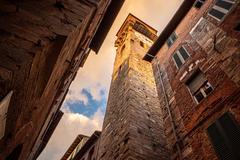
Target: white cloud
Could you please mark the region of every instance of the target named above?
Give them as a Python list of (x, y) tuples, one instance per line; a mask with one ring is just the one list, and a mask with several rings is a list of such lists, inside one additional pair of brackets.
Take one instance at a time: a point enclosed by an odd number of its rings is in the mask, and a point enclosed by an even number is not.
[(88, 101), (86, 95), (82, 94), (82, 89), (87, 89), (93, 97), (94, 100), (100, 101), (103, 97), (101, 94), (101, 90), (106, 91), (106, 95), (108, 94), (113, 66), (115, 54), (114, 42), (116, 38), (115, 35), (125, 19), (130, 12), (135, 15), (145, 22), (152, 26), (161, 32), (173, 15), (178, 7), (182, 2), (184, 0), (169, 0), (166, 4), (166, 0), (151, 0), (151, 4), (148, 0), (138, 0), (136, 3), (136, 0), (127, 0), (123, 6), (122, 9), (117, 17), (118, 20), (114, 22), (114, 24), (110, 30), (108, 35), (103, 44), (98, 54), (97, 55), (91, 52), (85, 64), (84, 63), (84, 68), (80, 68), (77, 75), (70, 88), (70, 93), (66, 97), (66, 101), (73, 101), (73, 100), (77, 101), (81, 100), (86, 104)]
[[(113, 66), (115, 54), (114, 42), (116, 38), (115, 35), (123, 22), (129, 13), (133, 14), (148, 24), (152, 26), (161, 32), (164, 28), (173, 15), (177, 8), (184, 0), (170, 0), (166, 2), (166, 0), (126, 0), (124, 5), (121, 10), (119, 15), (117, 17), (117, 21), (115, 21), (106, 38), (98, 54), (91, 53), (88, 58), (84, 66), (84, 68), (80, 68), (77, 75), (70, 88), (69, 93), (66, 97), (65, 101), (72, 102), (81, 101), (85, 104), (89, 103), (88, 102), (88, 97), (84, 94), (82, 92), (83, 89), (87, 89), (92, 96), (94, 100), (101, 100), (107, 96), (110, 85), (111, 77)], [(82, 134), (91, 135), (95, 129), (100, 131), (104, 115), (104, 114), (100, 109), (90, 118), (80, 114), (70, 112), (67, 106), (63, 107), (65, 113), (48, 144), (46, 148), (40, 156), (39, 160), (58, 160), (62, 156), (78, 134)], [(101, 95), (101, 91), (105, 91), (105, 95)]]
[(90, 135), (96, 130), (101, 130), (104, 114), (100, 109), (91, 117), (89, 118), (81, 114), (75, 113), (70, 112), (67, 108), (68, 107), (64, 107), (64, 112), (65, 112), (58, 126), (54, 132), (53, 135), (45, 149), (42, 153), (38, 159), (39, 160), (59, 160), (63, 155), (71, 144), (78, 134)]

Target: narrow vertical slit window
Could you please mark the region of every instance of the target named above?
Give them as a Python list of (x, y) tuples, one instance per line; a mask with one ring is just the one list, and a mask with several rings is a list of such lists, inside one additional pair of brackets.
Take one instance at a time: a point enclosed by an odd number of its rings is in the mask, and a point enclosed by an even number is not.
[(141, 41), (140, 42), (140, 46), (143, 47), (144, 47), (144, 43)]

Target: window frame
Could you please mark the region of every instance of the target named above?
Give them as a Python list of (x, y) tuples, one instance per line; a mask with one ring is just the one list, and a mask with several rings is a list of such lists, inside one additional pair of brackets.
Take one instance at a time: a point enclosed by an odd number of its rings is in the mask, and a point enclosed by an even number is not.
[[(182, 46), (175, 51), (172, 55), (172, 58), (176, 67), (178, 68), (176, 69), (180, 69), (182, 65), (184, 65), (187, 60), (190, 56), (190, 55), (186, 48), (182, 45)], [(184, 59), (179, 50), (180, 50), (181, 47), (185, 50), (188, 56), (188, 58), (186, 59)], [(181, 66), (178, 66), (177, 63), (174, 58), (174, 55), (177, 55), (180, 60), (182, 64)]]
[[(207, 78), (205, 74), (199, 69), (198, 69), (196, 70), (195, 70), (193, 74), (185, 81), (185, 84), (187, 88), (189, 93), (191, 96), (194, 102), (195, 100), (196, 104), (199, 104), (206, 98), (210, 95), (211, 95), (214, 90), (214, 88)], [(203, 74), (205, 80), (204, 81), (198, 89), (194, 92), (192, 92), (192, 91), (189, 86), (190, 86), (191, 82), (193, 83), (194, 79), (199, 75), (197, 74)], [(198, 93), (200, 92), (203, 97), (199, 102), (196, 97), (197, 93)], [(206, 88), (204, 88), (206, 85), (208, 85), (211, 89), (211, 91), (207, 94), (204, 89)]]
[(233, 31), (240, 32), (240, 22), (237, 22), (237, 23), (233, 29), (235, 30)]
[[(177, 39), (178, 38), (175, 32), (176, 31), (172, 32), (172, 33), (168, 38), (166, 41), (166, 43), (169, 49), (171, 46), (172, 46)], [(176, 39), (174, 41), (172, 37), (173, 35)], [(168, 44), (168, 42), (171, 42), (171, 45)]]
[[(208, 97), (211, 93), (213, 91), (213, 87), (212, 86), (208, 80), (207, 79), (205, 83), (204, 81), (204, 84), (194, 93), (193, 94), (188, 87), (190, 93), (191, 93), (191, 94), (193, 98), (197, 104), (201, 103), (203, 100), (204, 99)], [(212, 89), (212, 90), (209, 94), (205, 94), (207, 93), (205, 92), (203, 87), (208, 84)], [(196, 95), (197, 91), (198, 93), (200, 90), (201, 95), (202, 93), (203, 99), (200, 101), (198, 101), (195, 95)]]
[[(221, 0), (227, 2), (232, 3), (232, 7), (228, 10), (219, 6), (216, 5), (216, 4), (218, 0), (216, 0), (214, 4), (211, 8), (207, 13), (207, 15), (211, 17), (219, 22), (223, 22), (227, 15), (228, 16), (230, 14), (234, 7), (236, 3), (235, 1), (223, 0)], [(209, 13), (211, 11), (213, 10), (211, 9), (214, 9), (224, 14), (225, 15), (221, 18), (223, 19), (220, 19)]]
[[(196, 0), (196, 2), (194, 4), (194, 8), (199, 9), (203, 6), (206, 0)], [(200, 7), (196, 7), (197, 2), (198, 3), (201, 3), (201, 6)]]

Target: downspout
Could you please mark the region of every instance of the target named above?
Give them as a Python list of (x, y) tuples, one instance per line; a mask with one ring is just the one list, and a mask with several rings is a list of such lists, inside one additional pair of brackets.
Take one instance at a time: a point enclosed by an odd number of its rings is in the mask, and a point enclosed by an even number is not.
[(181, 147), (180, 149), (179, 139), (177, 135), (176, 129), (175, 127), (175, 123), (173, 119), (172, 113), (171, 112), (169, 103), (168, 98), (166, 92), (166, 90), (164, 86), (162, 77), (162, 73), (159, 66), (160, 66), (158, 59), (157, 61), (157, 66), (158, 76), (160, 80), (161, 88), (162, 88), (165, 102), (168, 114), (169, 115), (172, 128), (175, 140), (176, 140), (176, 144), (178, 153), (180, 160), (182, 160)]

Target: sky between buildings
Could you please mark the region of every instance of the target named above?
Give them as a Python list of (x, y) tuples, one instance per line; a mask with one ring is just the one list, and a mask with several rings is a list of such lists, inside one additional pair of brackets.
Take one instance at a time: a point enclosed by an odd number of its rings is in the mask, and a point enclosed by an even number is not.
[(154, 28), (158, 30), (158, 34), (163, 30), (177, 9), (184, 0), (126, 0), (126, 1), (116, 19), (103, 44), (98, 54), (98, 55), (91, 52), (83, 68), (80, 68), (75, 79), (71, 85), (62, 108), (64, 115), (52, 136), (45, 149), (37, 160), (60, 160), (60, 159), (76, 137), (79, 134), (91, 135), (96, 130), (101, 130), (102, 125), (105, 112), (109, 88), (110, 87), (111, 77), (115, 55), (114, 42), (116, 38), (115, 35), (129, 13), (131, 13)]

